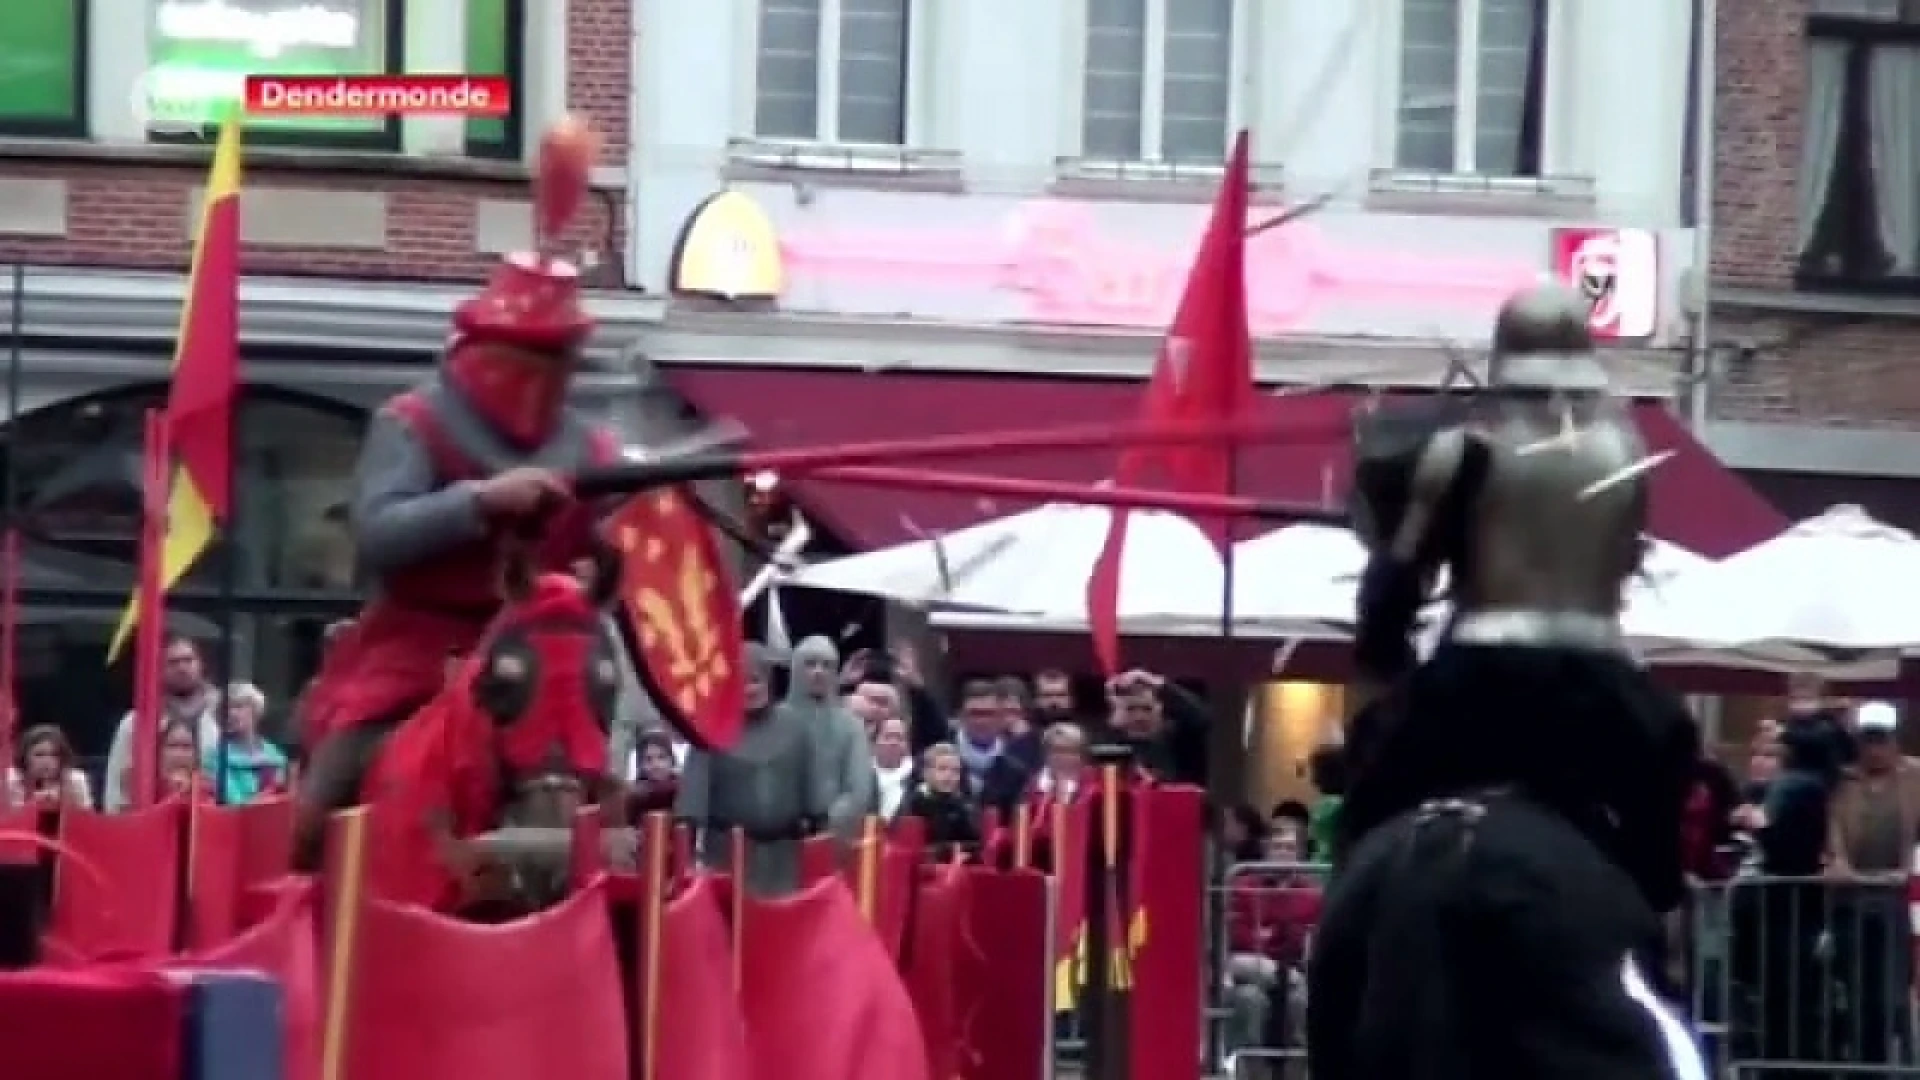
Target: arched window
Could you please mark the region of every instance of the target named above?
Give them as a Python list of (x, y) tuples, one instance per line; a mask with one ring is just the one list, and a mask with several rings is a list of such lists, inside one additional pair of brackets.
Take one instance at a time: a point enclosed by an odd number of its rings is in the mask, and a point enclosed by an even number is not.
[[(62, 402), (20, 417), (3, 448), (20, 456), (4, 474), (19, 483), (15, 505), (22, 537), (17, 672), (23, 721), (60, 723), (84, 754), (100, 755), (131, 695), (129, 660), (104, 668), (106, 647), (137, 579), (145, 414), (165, 405), (166, 386), (151, 383)], [(357, 603), (345, 506), (366, 414), (334, 402), (273, 388), (251, 388), (239, 415), (241, 456), (236, 484), (237, 518), (168, 598), (167, 629), (199, 640), (214, 679), (228, 668), (221, 642), (232, 627), (233, 671), (267, 689), (271, 729), (317, 666), (325, 624), (351, 612)]]

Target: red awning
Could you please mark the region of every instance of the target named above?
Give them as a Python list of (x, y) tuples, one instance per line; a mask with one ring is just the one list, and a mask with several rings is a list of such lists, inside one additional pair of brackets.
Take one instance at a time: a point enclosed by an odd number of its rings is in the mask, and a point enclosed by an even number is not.
[[(1140, 387), (1134, 383), (1062, 379), (676, 366), (666, 372), (668, 382), (705, 416), (733, 418), (746, 426), (759, 447), (787, 447), (1073, 424), (1125, 423), (1135, 415)], [(1722, 465), (1659, 403), (1635, 405), (1642, 433), (1653, 449), (1675, 451), (1653, 474), (1651, 530), (1655, 535), (1708, 557), (1723, 557), (1774, 536), (1788, 523), (1744, 481)], [(1024, 504), (938, 493), (916, 493), (818, 482), (796, 484), (794, 495), (819, 521), (859, 549), (872, 549), (911, 539), (915, 530), (950, 530), (1025, 508)], [(1337, 504), (1345, 489), (1347, 465), (1345, 442), (1322, 441), (1311, 444), (1254, 447), (1244, 457), (1242, 493), (1264, 498)], [(955, 468), (1041, 480), (1095, 484), (1112, 473), (1116, 455), (1103, 449), (998, 456)], [(1353, 397), (1331, 392), (1289, 397), (1262, 397), (1260, 406), (1273, 415), (1325, 430), (1350, 416)]]

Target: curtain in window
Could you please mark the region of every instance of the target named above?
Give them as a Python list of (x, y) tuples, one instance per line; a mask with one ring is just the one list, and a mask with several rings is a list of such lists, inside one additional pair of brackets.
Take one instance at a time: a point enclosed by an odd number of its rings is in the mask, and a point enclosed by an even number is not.
[(819, 55), (822, 0), (761, 0), (756, 71), (756, 133), (763, 137), (810, 140), (818, 137)]
[(1460, 7), (1462, 0), (1403, 0), (1401, 66), (1397, 123), (1397, 163), (1400, 168), (1448, 173), (1456, 169), (1454, 147), (1458, 110), (1458, 80)]
[(1889, 273), (1910, 276), (1920, 265), (1920, 49), (1883, 47), (1872, 50), (1869, 73), (1869, 131), (1877, 217), (1882, 245), (1893, 261)]
[(841, 0), (839, 138), (841, 142), (900, 146), (905, 140), (905, 120), (909, 0)]
[(1192, 161), (1216, 165), (1224, 155), (1232, 72), (1233, 0), (1171, 0), (1167, 5), (1167, 37), (1164, 66), (1162, 157), (1170, 161)]
[(1146, 0), (1088, 0), (1088, 29), (1083, 102), (1083, 155), (1089, 158), (1119, 161), (1138, 160), (1142, 151), (1144, 71), (1146, 51)]
[(1808, 96), (1803, 115), (1803, 141), (1799, 179), (1799, 223), (1796, 247), (1804, 256), (1813, 242), (1833, 185), (1839, 159), (1839, 149), (1844, 116), (1846, 67), (1848, 47), (1844, 43), (1817, 39), (1810, 41), (1807, 77)]

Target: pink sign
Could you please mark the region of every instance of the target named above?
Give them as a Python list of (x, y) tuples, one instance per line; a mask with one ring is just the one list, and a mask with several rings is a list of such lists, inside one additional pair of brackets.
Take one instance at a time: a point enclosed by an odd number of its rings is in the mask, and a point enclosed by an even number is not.
[(1552, 237), (1553, 268), (1566, 283), (1580, 291), (1593, 307), (1590, 324), (1596, 337), (1607, 341), (1651, 338), (1658, 328), (1660, 277), (1657, 235), (1649, 230), (1572, 228), (1555, 230)]
[[(986, 230), (826, 230), (791, 233), (781, 240), (783, 259), (794, 278), (883, 280), (1014, 291), (1025, 299), (1027, 320), (1064, 324), (1152, 328), (1165, 326), (1183, 289), (1192, 252), (1115, 237), (1101, 228), (1090, 206), (1061, 200), (1035, 200), (1016, 211), (999, 237)], [(1250, 318), (1256, 335), (1308, 329), (1317, 310), (1383, 305), (1491, 314), (1511, 292), (1539, 283), (1545, 268), (1525, 260), (1427, 256), (1336, 246), (1308, 219), (1250, 237), (1247, 249)]]

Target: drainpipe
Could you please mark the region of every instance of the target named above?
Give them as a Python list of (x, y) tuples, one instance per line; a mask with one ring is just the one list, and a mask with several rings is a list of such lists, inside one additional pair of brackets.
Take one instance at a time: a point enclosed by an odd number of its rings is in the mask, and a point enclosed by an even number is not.
[(1694, 78), (1695, 125), (1693, 177), (1694, 261), (1697, 294), (1688, 370), (1688, 425), (1698, 434), (1703, 433), (1708, 421), (1713, 372), (1711, 267), (1715, 214), (1714, 202), (1717, 108), (1717, 38), (1718, 0), (1696, 0), (1697, 44)]

